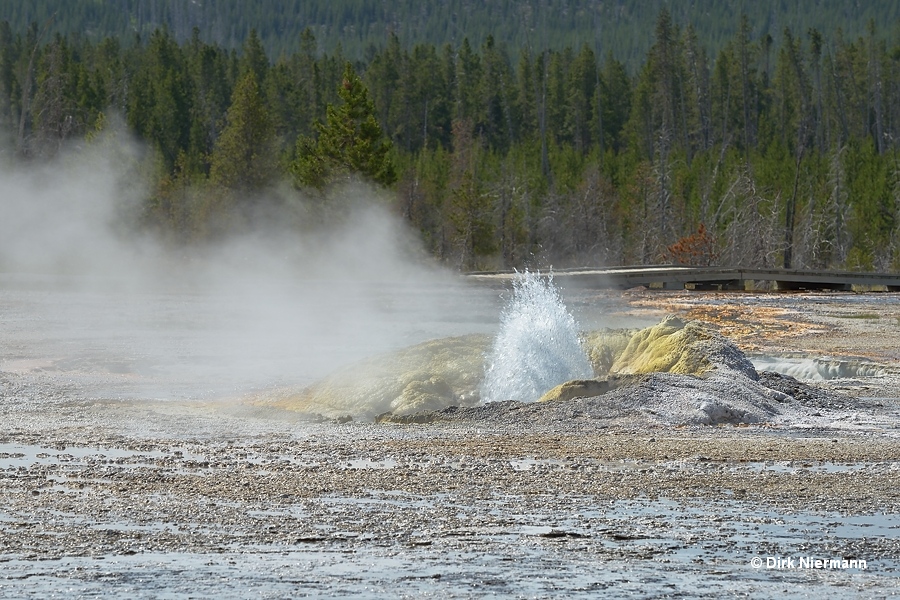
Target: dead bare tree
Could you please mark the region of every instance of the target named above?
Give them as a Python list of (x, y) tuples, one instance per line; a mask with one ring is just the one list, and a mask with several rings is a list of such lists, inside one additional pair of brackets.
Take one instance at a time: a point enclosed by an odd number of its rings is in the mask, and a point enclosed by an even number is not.
[(843, 159), (846, 148), (845, 146), (839, 146), (832, 153), (829, 165), (827, 224), (829, 232), (830, 248), (830, 262), (832, 266), (842, 264), (846, 261), (851, 243), (850, 237), (847, 231), (847, 223), (850, 217), (849, 192), (847, 186), (847, 179)]
[(72, 74), (66, 64), (65, 47), (60, 39), (48, 47), (46, 55), (46, 74), (37, 86), (32, 106), (33, 120), (34, 150), (38, 153), (52, 156), (58, 153), (65, 140), (83, 128), (84, 124), (70, 88), (72, 88)]
[(56, 16), (56, 12), (54, 12), (45, 23), (39, 34), (35, 38), (28, 65), (23, 79), (22, 92), (22, 99), (17, 138), (17, 151), (23, 156), (28, 154), (28, 150), (26, 142), (26, 127), (28, 118), (30, 111), (30, 97), (33, 85), (35, 64), (42, 40)]
[(774, 266), (778, 256), (782, 251), (782, 239), (777, 208), (779, 204), (778, 198), (767, 199), (760, 194), (748, 166), (744, 164), (735, 174), (731, 184), (719, 203), (721, 211), (717, 216), (725, 226), (720, 239), (720, 263), (729, 266), (749, 268), (766, 268)]
[(893, 203), (893, 226), (891, 231), (888, 245), (877, 251), (875, 259), (875, 266), (876, 270), (885, 272), (890, 271), (900, 271), (900, 162), (895, 154), (894, 162), (892, 172), (892, 188), (891, 192)]

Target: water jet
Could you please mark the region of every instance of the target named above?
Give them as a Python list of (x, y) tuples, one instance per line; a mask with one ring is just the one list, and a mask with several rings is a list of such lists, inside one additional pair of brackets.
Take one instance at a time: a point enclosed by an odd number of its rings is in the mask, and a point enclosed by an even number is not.
[(570, 380), (592, 378), (593, 370), (582, 345), (575, 319), (566, 307), (552, 281), (552, 276), (544, 277), (539, 274), (526, 271), (518, 274), (513, 283), (513, 296), (501, 315), (501, 326), (490, 353), (481, 392), (482, 402), (493, 402), (513, 399), (524, 402), (536, 401), (551, 388)]

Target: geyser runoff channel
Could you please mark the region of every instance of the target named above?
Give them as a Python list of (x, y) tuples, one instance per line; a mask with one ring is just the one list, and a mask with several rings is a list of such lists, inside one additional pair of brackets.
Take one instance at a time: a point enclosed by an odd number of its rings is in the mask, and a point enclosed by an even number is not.
[(579, 332), (574, 317), (568, 311), (550, 277), (541, 277), (539, 273), (517, 273), (513, 286), (513, 297), (502, 313), (500, 330), (492, 348), (481, 392), (482, 402), (513, 400), (535, 402), (546, 392), (557, 385), (573, 379), (584, 379), (593, 377), (592, 369), (579, 338)]

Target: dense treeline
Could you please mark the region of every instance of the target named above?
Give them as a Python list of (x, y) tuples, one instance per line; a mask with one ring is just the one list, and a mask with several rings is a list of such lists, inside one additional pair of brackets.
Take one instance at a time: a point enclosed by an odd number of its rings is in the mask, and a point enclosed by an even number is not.
[(598, 57), (590, 45), (537, 52), (525, 47), (513, 55), (489, 35), (477, 46), (465, 38), (458, 45), (404, 47), (397, 36), (350, 66), (340, 52), (321, 53), (312, 30), (302, 33), (298, 51), (272, 60), (253, 31), (238, 52), (201, 40), (198, 30), (183, 44), (165, 29), (154, 31), (139, 45), (50, 34), (35, 24), (21, 35), (0, 23), (0, 127), (20, 157), (54, 156), (66, 142), (91, 137), (117, 115), (155, 150), (155, 185), (146, 217), (184, 241), (209, 235), (209, 223), (224, 212), (236, 210), (282, 179), (321, 189), (354, 170), (394, 191), (397, 210), (419, 231), (433, 255), (464, 269), (543, 265), (655, 263), (669, 261), (746, 266), (838, 267), (887, 270), (900, 268), (900, 40), (883, 36), (872, 22), (863, 36), (784, 29), (777, 43), (771, 35), (754, 36), (748, 17), (740, 18), (735, 34), (711, 57), (693, 27), (680, 28), (665, 9), (658, 15), (647, 57), (634, 75), (612, 53)]
[(657, 13), (665, 7), (680, 27), (692, 23), (708, 51), (716, 54), (738, 30), (735, 15), (745, 13), (756, 36), (771, 34), (778, 45), (785, 27), (802, 34), (811, 28), (830, 32), (842, 27), (848, 39), (866, 35), (866, 24), (873, 20), (882, 24), (894, 24), (900, 19), (900, 4), (892, 0), (673, 0), (517, 0), (513, 3), (506, 0), (391, 0), (267, 0), (263, 2), (227, 0), (0, 0), (0, 19), (8, 20), (15, 31), (23, 31), (32, 23), (49, 24), (49, 34), (80, 35), (96, 43), (107, 37), (117, 37), (127, 46), (161, 28), (167, 28), (179, 44), (190, 40), (194, 27), (200, 28), (202, 41), (230, 49), (239, 49), (254, 29), (270, 57), (286, 56), (299, 51), (302, 32), (308, 28), (314, 33), (321, 51), (333, 53), (338, 49), (353, 60), (369, 60), (375, 48), (381, 48), (390, 34), (397, 35), (408, 51), (417, 43), (458, 46), (464, 37), (481, 41), (492, 35), (497, 43), (517, 54), (522, 48), (560, 50), (588, 43), (599, 56), (611, 52), (632, 71), (642, 64), (653, 41), (653, 27)]

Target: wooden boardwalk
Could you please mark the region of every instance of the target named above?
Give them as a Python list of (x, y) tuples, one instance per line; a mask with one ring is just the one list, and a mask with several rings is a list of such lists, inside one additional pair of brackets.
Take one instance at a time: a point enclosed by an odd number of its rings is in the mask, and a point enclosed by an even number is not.
[[(900, 292), (900, 274), (833, 271), (817, 271), (782, 269), (745, 269), (710, 267), (670, 266), (643, 266), (639, 267), (617, 267), (553, 270), (553, 279), (562, 285), (602, 289), (626, 289), (641, 286), (663, 289), (731, 290), (757, 289), (761, 287), (779, 290), (844, 290)], [(486, 283), (501, 283), (514, 277), (515, 272), (481, 272), (468, 274), (469, 279)]]

